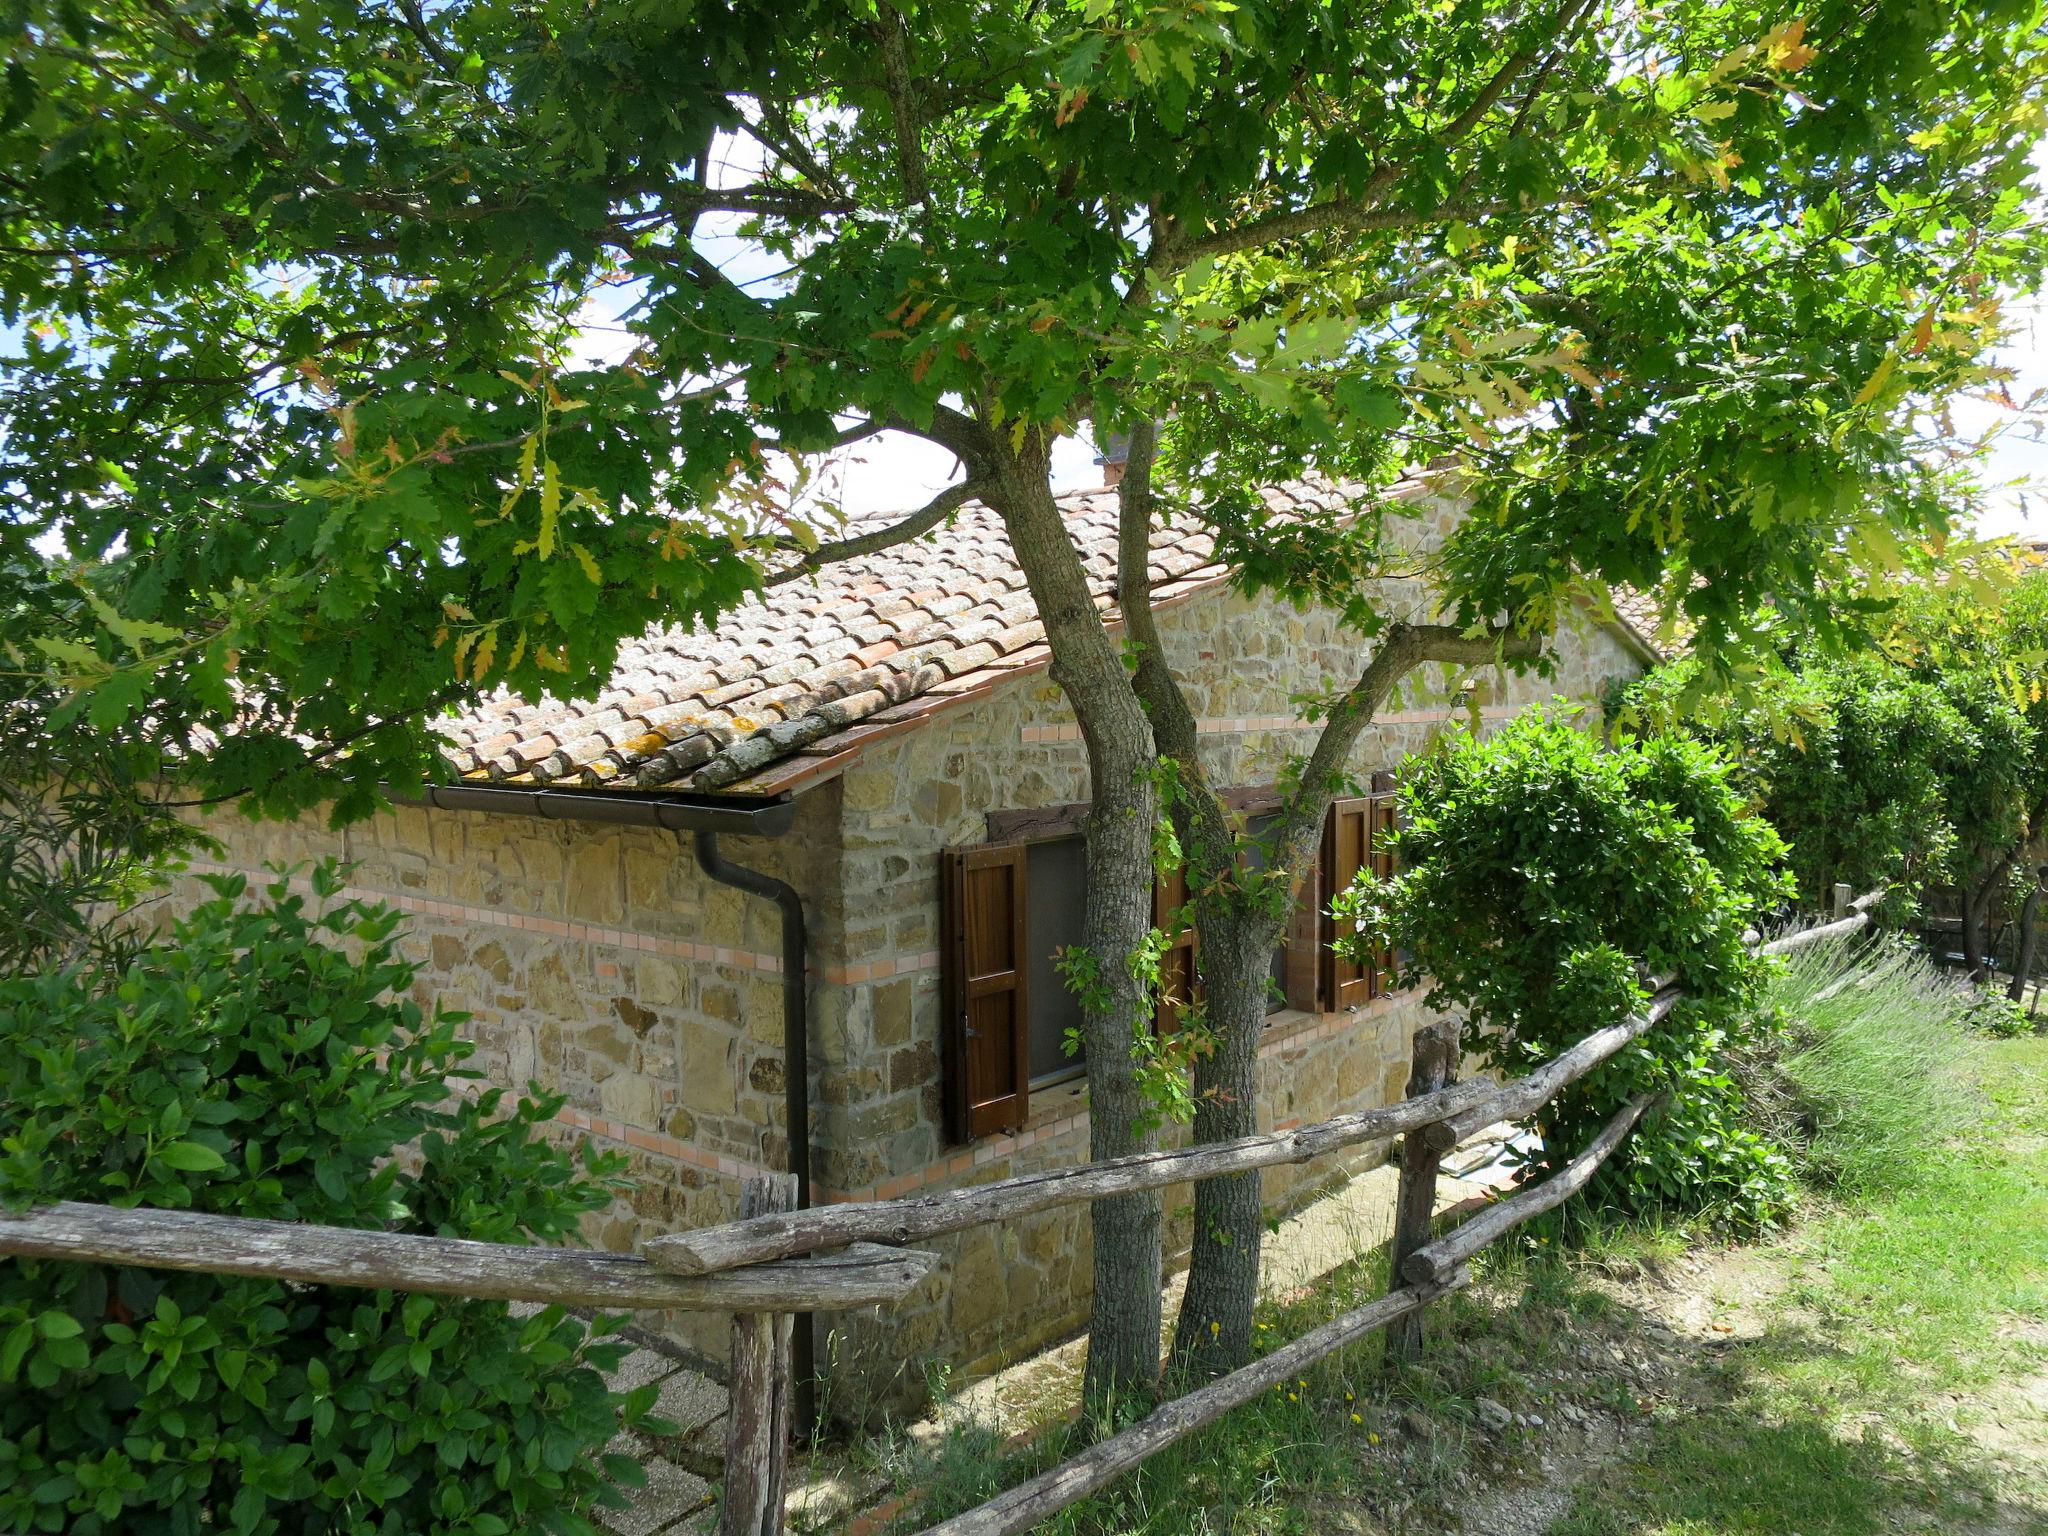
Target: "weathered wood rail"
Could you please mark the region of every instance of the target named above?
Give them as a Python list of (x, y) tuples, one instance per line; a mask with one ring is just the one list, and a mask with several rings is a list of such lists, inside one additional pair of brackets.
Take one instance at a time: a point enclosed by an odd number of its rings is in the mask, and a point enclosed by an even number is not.
[(933, 1254), (861, 1243), (837, 1254), (757, 1265), (696, 1277), (666, 1273), (641, 1257), (611, 1252), (514, 1245), (195, 1212), (63, 1202), (15, 1214), (0, 1212), (0, 1255), (142, 1266), (335, 1285), (618, 1309), (788, 1312), (844, 1309), (901, 1300), (937, 1262)]
[[(1454, 1083), (1460, 1033), (1450, 1020), (1417, 1031), (1407, 1099), (1397, 1108), (1406, 1110), (1388, 1294), (1193, 1392), (1164, 1404), (1146, 1419), (975, 1508), (930, 1527), (920, 1536), (1018, 1536), (1241, 1404), (1382, 1328), (1390, 1329), (1389, 1354), (1410, 1359), (1422, 1349), (1421, 1314), (1429, 1304), (1469, 1282), (1469, 1261), (1498, 1238), (1578, 1194), (1656, 1102), (1646, 1095), (1628, 1103), (1575, 1158), (1547, 1178), (1497, 1202), (1442, 1237), (1430, 1241), (1437, 1173), (1442, 1154), (1470, 1134), (1498, 1121), (1523, 1119), (1666, 1018), (1684, 1000), (1665, 975), (1647, 984), (1655, 994), (1633, 1017), (1583, 1040), (1537, 1070), (1506, 1085)], [(1869, 927), (1877, 893), (1852, 904), (1848, 887), (1836, 887), (1833, 922), (1757, 945), (1762, 952), (1778, 954)], [(1267, 1137), (1207, 1148), (1215, 1172), (1271, 1165)], [(753, 1248), (743, 1241), (726, 1250), (736, 1254), (786, 1250)], [(986, 1201), (1003, 1187), (990, 1184), (975, 1192)], [(697, 1254), (721, 1251), (716, 1240), (691, 1250)], [(1313, 1137), (1326, 1128), (1318, 1126), (1290, 1134)], [(862, 1235), (888, 1236), (869, 1226)]]
[[(1422, 1349), (1421, 1311), (1469, 1281), (1468, 1262), (1499, 1237), (1578, 1194), (1654, 1104), (1647, 1096), (1630, 1102), (1569, 1164), (1432, 1239), (1436, 1174), (1442, 1155), (1478, 1129), (1528, 1116), (1640, 1037), (1684, 1000), (1660, 976), (1645, 1007), (1514, 1082), (1456, 1081), (1458, 1026), (1447, 1020), (1418, 1032), (1408, 1096), (1400, 1102), (1305, 1127), (1180, 1150), (1149, 1153), (921, 1197), (793, 1210), (786, 1179), (749, 1180), (739, 1221), (650, 1240), (644, 1256), (467, 1241), (180, 1211), (122, 1208), (66, 1202), (0, 1217), (0, 1256), (127, 1264), (328, 1284), (625, 1309), (734, 1312), (727, 1470), (720, 1536), (780, 1536), (793, 1385), (789, 1346), (791, 1314), (879, 1305), (900, 1299), (925, 1279), (937, 1258), (901, 1245), (1074, 1203), (1306, 1160), (1367, 1142), (1404, 1138), (1388, 1294), (1177, 1400), (1056, 1467), (928, 1530), (923, 1536), (1006, 1536), (1028, 1530), (1242, 1403), (1382, 1328), (1394, 1327), (1390, 1352), (1407, 1359)], [(1876, 894), (1852, 903), (1838, 886), (1832, 922), (1756, 944), (1761, 953), (1777, 954), (1869, 927)]]

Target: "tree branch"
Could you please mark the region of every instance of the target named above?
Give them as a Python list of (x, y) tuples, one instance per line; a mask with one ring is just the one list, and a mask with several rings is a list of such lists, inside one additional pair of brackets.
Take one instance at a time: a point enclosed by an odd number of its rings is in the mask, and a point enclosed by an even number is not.
[[(751, 136), (782, 158), (821, 189), (828, 189), (835, 197), (845, 198), (844, 184), (812, 152), (791, 120), (770, 102), (757, 100), (755, 104), (762, 121), (746, 120), (744, 125)], [(775, 138), (762, 131), (764, 125), (773, 129)]]
[(1139, 648), (1135, 687), (1153, 717), (1155, 743), (1169, 756), (1192, 756), (1195, 722), (1165, 661), (1151, 601), (1150, 537), (1157, 506), (1151, 479), (1158, 449), (1158, 423), (1145, 418), (1131, 428), (1123, 475), (1118, 485), (1119, 514), (1117, 596), (1128, 639)]
[[(916, 512), (882, 529), (818, 545), (795, 564), (765, 578), (764, 586), (772, 588), (811, 576), (830, 564), (879, 552), (916, 539), (937, 526), (960, 507), (987, 489), (987, 480), (971, 478), (942, 491)], [(778, 548), (798, 547), (785, 539)]]
[[(1316, 232), (1366, 232), (1421, 227), (1454, 219), (1473, 220), (1522, 210), (1506, 202), (1471, 204), (1452, 198), (1425, 212), (1383, 206), (1383, 199), (1399, 179), (1405, 160), (1392, 157), (1370, 176), (1355, 197), (1266, 215), (1163, 253), (1176, 267), (1206, 256), (1223, 256)], [(1447, 153), (1469, 136), (1509, 89), (1590, 6), (1593, 0), (1565, 0), (1539, 40), (1507, 59), (1458, 116), (1436, 134), (1434, 148)], [(1567, 199), (1553, 206), (1570, 206)]]
[[(1426, 211), (1376, 207), (1360, 199), (1318, 203), (1257, 218), (1179, 247), (1170, 253), (1169, 266), (1180, 267), (1204, 257), (1219, 257), (1310, 234), (1324, 232), (1360, 233), (1411, 230), (1457, 220), (1469, 222), (1526, 210), (1504, 201), (1482, 203), (1446, 202)], [(1569, 199), (1551, 205), (1555, 207), (1569, 206)]]
[(1541, 655), (1544, 639), (1496, 628), (1474, 636), (1451, 624), (1391, 623), (1357, 681), (1333, 707), (1300, 778), (1300, 788), (1282, 815), (1277, 842), (1280, 858), (1290, 870), (1298, 869), (1307, 856), (1355, 743), (1400, 680), (1418, 666), (1432, 662), (1477, 665), (1513, 660), (1533, 660)]
[(1510, 57), (1480, 91), (1464, 112), (1448, 126), (1443, 135), (1442, 147), (1449, 149), (1463, 140), (1491, 109), (1514, 81), (1536, 61), (1590, 6), (1593, 0), (1566, 0), (1540, 40)]
[(899, 168), (905, 202), (910, 206), (922, 206), (929, 194), (915, 84), (908, 60), (907, 22), (899, 10), (886, 3), (878, 7), (877, 34), (886, 83), (885, 88), (894, 117)]

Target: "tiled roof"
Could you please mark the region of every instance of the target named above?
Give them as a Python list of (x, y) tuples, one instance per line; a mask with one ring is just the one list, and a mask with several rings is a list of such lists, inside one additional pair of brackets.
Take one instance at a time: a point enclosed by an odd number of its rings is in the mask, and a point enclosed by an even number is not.
[(1691, 629), (1683, 614), (1674, 615), (1667, 631), (1659, 597), (1655, 593), (1628, 587), (1616, 586), (1610, 590), (1612, 606), (1616, 617), (1627, 631), (1654, 655), (1668, 660), (1684, 648)]
[[(464, 778), (522, 785), (765, 794), (792, 787), (828, 759), (884, 732), (906, 728), (937, 707), (1049, 659), (1041, 625), (997, 513), (971, 502), (948, 525), (919, 541), (830, 567), (818, 577), (752, 597), (703, 632), (661, 627), (622, 648), (612, 683), (591, 701), (529, 703), (503, 697), (442, 723)], [(1188, 518), (1154, 528), (1150, 557), (1157, 601), (1173, 601), (1227, 580), (1206, 529)], [(1112, 605), (1117, 513), (1116, 493), (1100, 489), (1060, 498), (1101, 608)], [(1340, 513), (1368, 488), (1324, 483), (1268, 489), (1264, 497), (1275, 514)]]

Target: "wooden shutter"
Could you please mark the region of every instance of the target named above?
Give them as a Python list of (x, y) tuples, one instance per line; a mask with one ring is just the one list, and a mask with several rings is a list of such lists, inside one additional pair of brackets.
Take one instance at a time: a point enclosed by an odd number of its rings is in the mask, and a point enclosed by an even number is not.
[(1287, 1007), (1316, 1014), (1323, 1011), (1319, 956), (1322, 951), (1323, 919), (1321, 913), (1323, 898), (1322, 860), (1320, 845), (1311, 857), (1302, 879), (1285, 933), (1282, 986)]
[(1319, 907), (1321, 913), (1319, 955), (1322, 978), (1322, 999), (1326, 1010), (1337, 1011), (1360, 1005), (1373, 997), (1373, 969), (1338, 955), (1333, 947), (1339, 930), (1329, 908), (1335, 896), (1349, 888), (1359, 873), (1370, 865), (1373, 802), (1367, 798), (1346, 798), (1333, 802), (1326, 820), (1321, 861), (1323, 877)]
[[(1170, 1033), (1180, 1028), (1185, 1005), (1195, 998), (1198, 981), (1196, 966), (1197, 938), (1190, 919), (1189, 925), (1177, 935), (1160, 960), (1161, 985), (1153, 1020), (1155, 1032)], [(1185, 869), (1162, 875), (1155, 874), (1153, 888), (1153, 925), (1163, 932), (1167, 931), (1174, 912), (1188, 902)]]
[[(1371, 867), (1376, 878), (1382, 881), (1390, 880), (1395, 873), (1395, 861), (1392, 849), (1392, 840), (1397, 828), (1397, 800), (1392, 794), (1375, 796), (1372, 802), (1370, 845)], [(1392, 990), (1394, 957), (1391, 952), (1381, 951), (1374, 955), (1372, 990), (1374, 997), (1388, 995)]]
[(943, 997), (942, 1063), (949, 1134), (959, 1142), (1022, 1127), (1028, 1113), (1029, 1027), (1027, 972), (1025, 848), (1016, 846), (948, 850), (941, 854), (942, 987)]

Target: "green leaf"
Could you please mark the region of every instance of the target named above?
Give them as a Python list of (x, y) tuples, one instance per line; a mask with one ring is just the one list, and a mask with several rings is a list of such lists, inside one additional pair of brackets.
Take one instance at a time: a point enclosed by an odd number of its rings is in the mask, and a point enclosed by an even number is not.
[(9, 1332), (4, 1343), (0, 1345), (0, 1381), (13, 1382), (16, 1378), (22, 1362), (36, 1339), (36, 1329), (32, 1322), (25, 1320), (16, 1324)]
[(1391, 430), (1401, 425), (1407, 418), (1406, 408), (1400, 396), (1390, 389), (1362, 380), (1347, 378), (1338, 383), (1333, 392), (1333, 399), (1338, 408), (1367, 427), (1381, 431)]
[(226, 1167), (225, 1159), (210, 1147), (190, 1140), (170, 1143), (158, 1148), (155, 1155), (170, 1168), (187, 1172), (210, 1172)]
[(540, 503), (540, 523), (535, 545), (539, 557), (544, 560), (551, 557), (556, 541), (558, 517), (562, 496), (562, 489), (558, 465), (551, 455), (544, 464)]

